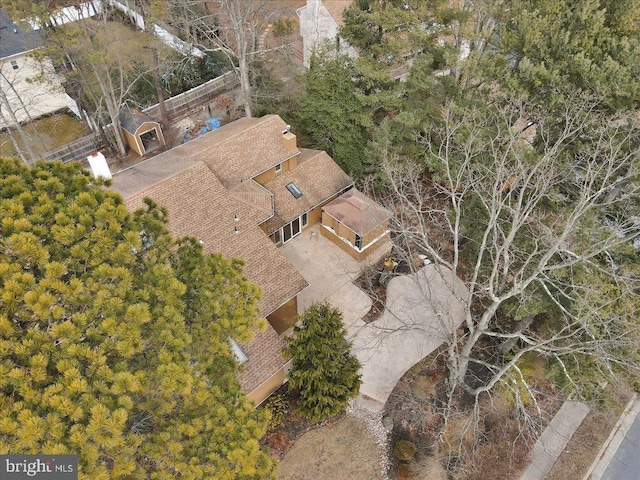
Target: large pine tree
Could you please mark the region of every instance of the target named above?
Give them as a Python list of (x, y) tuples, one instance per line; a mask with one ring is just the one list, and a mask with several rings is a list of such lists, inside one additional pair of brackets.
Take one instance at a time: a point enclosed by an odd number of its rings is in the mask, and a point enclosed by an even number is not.
[(350, 350), (351, 344), (345, 339), (346, 331), (343, 325), (341, 312), (327, 303), (314, 303), (303, 314), (298, 325), (295, 326), (293, 336), (288, 338), (287, 352), (292, 358), (292, 367), (289, 377), (289, 386), (301, 390), (298, 405), (299, 410), (312, 421), (317, 422), (339, 413), (347, 406), (349, 400), (358, 394), (361, 381), (361, 377), (358, 372), (361, 366), (357, 358), (352, 355)]
[(37, 164), (29, 168), (14, 161), (0, 159), (0, 407), (0, 454), (31, 453), (79, 453), (80, 479), (155, 478), (212, 479), (271, 478), (274, 464), (259, 447), (258, 440), (265, 430), (265, 419), (242, 395), (227, 339), (246, 339), (257, 318), (257, 289), (242, 278), (241, 263), (228, 261), (220, 256), (204, 256), (196, 241), (175, 242), (166, 232), (164, 212), (153, 205), (131, 216), (120, 196), (93, 179), (78, 165)]

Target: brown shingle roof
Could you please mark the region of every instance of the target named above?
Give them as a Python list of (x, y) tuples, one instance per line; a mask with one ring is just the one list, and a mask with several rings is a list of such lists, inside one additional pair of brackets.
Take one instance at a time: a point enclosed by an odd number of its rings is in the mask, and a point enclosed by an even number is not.
[[(127, 206), (131, 209), (142, 208), (144, 197), (149, 197), (169, 211), (168, 227), (174, 236), (194, 236), (203, 241), (205, 253), (220, 252), (229, 258), (240, 258), (246, 261), (245, 272), (248, 279), (262, 287), (263, 295), (260, 304), (263, 315), (268, 315), (307, 286), (307, 282), (264, 234), (255, 222), (255, 211), (248, 206), (233, 200), (225, 188), (211, 171), (200, 161), (163, 180), (146, 187), (134, 194), (125, 195)], [(144, 170), (154, 170), (154, 164), (152, 159), (114, 176), (114, 189), (119, 190), (118, 186), (131, 176), (144, 177)], [(233, 219), (237, 214), (238, 222)], [(234, 233), (237, 226), (239, 233)]]
[(269, 191), (253, 180), (247, 180), (236, 185), (229, 190), (230, 195), (235, 199), (253, 208), (256, 213), (256, 222), (260, 223), (273, 216), (273, 196)]
[(353, 0), (324, 0), (323, 3), (325, 7), (336, 23), (340, 27), (342, 27), (344, 23), (343, 15), (346, 8), (349, 7)]
[[(274, 195), (275, 209), (275, 215), (265, 223), (265, 229), (269, 234), (286, 224), (307, 211), (327, 200), (333, 195), (353, 184), (351, 179), (331, 158), (326, 152), (314, 150), (300, 149), (301, 153), (298, 162), (298, 166), (293, 170), (283, 172), (265, 183), (264, 186)], [(296, 199), (285, 186), (290, 183), (294, 183), (302, 193), (301, 197)]]
[(242, 344), (241, 347), (249, 360), (245, 363), (239, 376), (239, 380), (242, 387), (246, 393), (250, 393), (267, 380), (285, 364), (286, 360), (282, 353), (284, 346), (284, 341), (276, 332), (273, 328), (268, 327), (263, 331), (256, 331), (253, 339)]
[(357, 190), (351, 189), (340, 196), (323, 207), (324, 211), (339, 221), (352, 231), (359, 235), (363, 236), (387, 220), (391, 217), (391, 212)]
[(293, 154), (286, 150), (282, 141), (282, 131), (286, 128), (286, 124), (278, 115), (268, 115), (260, 118), (242, 118), (184, 144), (182, 150), (186, 155), (204, 162), (216, 175), (227, 188), (231, 188), (241, 181), (250, 179), (276, 165)]
[[(236, 202), (212, 172), (201, 162), (184, 161), (181, 168), (166, 155), (160, 155), (118, 174), (114, 175), (113, 187), (123, 194), (128, 208), (132, 210), (142, 207), (144, 198), (149, 197), (169, 211), (168, 228), (175, 237), (193, 236), (203, 241), (205, 253), (220, 252), (228, 258), (242, 258), (246, 262), (244, 272), (248, 279), (262, 287), (261, 312), (266, 316), (293, 297), (308, 285), (305, 280), (256, 224), (256, 210), (242, 203)], [(282, 353), (282, 340), (270, 326), (263, 331), (256, 331), (254, 339), (241, 345), (248, 359), (239, 378), (244, 391), (249, 393), (271, 377), (285, 362)], [(159, 172), (167, 172), (166, 178), (159, 180)]]

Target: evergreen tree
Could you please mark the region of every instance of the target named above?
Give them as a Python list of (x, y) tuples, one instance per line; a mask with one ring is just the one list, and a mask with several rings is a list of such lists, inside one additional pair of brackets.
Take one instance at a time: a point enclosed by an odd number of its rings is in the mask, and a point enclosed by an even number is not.
[(311, 60), (309, 69), (302, 80), (306, 90), (298, 99), (298, 108), (294, 120), (297, 127), (313, 148), (324, 150), (349, 174), (357, 178), (364, 174), (368, 166), (366, 147), (369, 137), (369, 130), (373, 125), (376, 114), (381, 114), (392, 105), (398, 101), (394, 82), (387, 72), (377, 70), (365, 62), (358, 62), (332, 49), (326, 49), (315, 52)]
[[(232, 359), (228, 338), (245, 338), (257, 315), (256, 290), (241, 277), (241, 264), (215, 256), (205, 256), (187, 240), (177, 244), (167, 233), (165, 212), (150, 204), (147, 210), (130, 215), (120, 196), (86, 174), (78, 164), (39, 163), (30, 168), (11, 160), (0, 160), (0, 364), (0, 454), (69, 453), (79, 454), (79, 479), (206, 479), (271, 478), (274, 464), (257, 444), (266, 427), (266, 419), (244, 398), (235, 375), (238, 367)], [(202, 277), (216, 272), (209, 285)]]
[(498, 19), (499, 31), (495, 54), (507, 60), (499, 77), (515, 94), (524, 93), (534, 99), (542, 99), (549, 105), (563, 101), (568, 92), (579, 91), (588, 94), (612, 111), (623, 108), (636, 108), (640, 99), (640, 85), (638, 81), (640, 53), (640, 28), (632, 21), (640, 12), (640, 3), (632, 1), (586, 0), (513, 0), (508, 8), (501, 11)]
[(350, 352), (350, 343), (345, 339), (346, 331), (342, 322), (342, 312), (326, 303), (321, 304), (313, 303), (302, 316), (300, 324), (295, 326), (293, 336), (289, 338), (286, 353), (292, 357), (292, 367), (289, 377), (289, 384), (294, 388), (300, 389), (300, 398), (298, 404), (300, 411), (312, 421), (317, 422), (340, 412), (347, 406), (348, 400), (358, 394), (361, 381), (358, 371), (361, 366), (358, 360)]

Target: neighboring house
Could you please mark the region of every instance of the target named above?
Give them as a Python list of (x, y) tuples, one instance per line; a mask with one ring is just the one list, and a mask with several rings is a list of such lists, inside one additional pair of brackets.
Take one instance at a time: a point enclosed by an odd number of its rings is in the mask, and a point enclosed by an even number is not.
[[(260, 118), (244, 118), (215, 130), (114, 175), (112, 187), (121, 193), (130, 209), (142, 208), (144, 198), (149, 197), (169, 210), (169, 230), (176, 236), (193, 236), (202, 241), (205, 253), (220, 252), (228, 258), (239, 258), (245, 261), (244, 271), (247, 278), (262, 288), (260, 308), (269, 325), (265, 331), (257, 332), (254, 339), (236, 348), (236, 357), (246, 359), (240, 379), (242, 387), (252, 401), (259, 404), (285, 381), (287, 361), (282, 354), (284, 343), (281, 336), (296, 320), (298, 312), (297, 295), (308, 286), (307, 282), (279, 250), (278, 246), (300, 235), (303, 230), (321, 221), (323, 207), (351, 190), (353, 182), (325, 152), (297, 148), (295, 135), (279, 116), (270, 115)], [(386, 230), (386, 225), (373, 227)], [(367, 198), (358, 193), (357, 198)]]
[[(326, 3), (320, 0), (307, 0), (306, 5), (296, 10), (299, 17), (300, 30), (300, 34), (303, 39), (303, 65), (308, 68), (313, 51), (329, 41), (334, 42), (338, 41), (339, 28), (343, 25), (343, 11), (351, 4), (353, 0), (328, 0)], [(343, 40), (341, 40), (341, 46), (343, 51), (353, 58), (357, 57), (357, 52)]]
[[(13, 22), (6, 12), (0, 9), (0, 129), (46, 115), (68, 107), (67, 97), (51, 62), (47, 60), (40, 61), (34, 58), (30, 54), (42, 45), (42, 38), (39, 31), (26, 31), (19, 25)], [(47, 81), (37, 81), (42, 77)]]

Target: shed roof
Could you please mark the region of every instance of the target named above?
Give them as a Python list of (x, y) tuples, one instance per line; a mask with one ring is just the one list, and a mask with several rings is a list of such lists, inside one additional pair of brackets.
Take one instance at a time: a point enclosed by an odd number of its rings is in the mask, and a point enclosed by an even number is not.
[(146, 123), (152, 123), (156, 124), (158, 123), (148, 115), (136, 109), (131, 109), (126, 105), (119, 114), (119, 118), (121, 126), (124, 130), (134, 135), (136, 134), (138, 129)]
[(216, 175), (227, 188), (231, 188), (240, 182), (254, 177), (292, 156), (292, 152), (287, 151), (282, 140), (282, 131), (288, 126), (278, 115), (267, 115), (260, 118), (242, 118), (188, 142), (183, 150), (186, 154), (204, 162)]
[(323, 207), (324, 211), (339, 221), (348, 228), (357, 234), (363, 236), (387, 220), (391, 217), (391, 212), (376, 202), (355, 189), (351, 189)]
[[(305, 212), (317, 206), (339, 192), (352, 185), (353, 181), (331, 158), (326, 152), (306, 149), (300, 149), (301, 153), (298, 160), (298, 165), (295, 169), (283, 172), (263, 184), (274, 195), (275, 215), (265, 223), (265, 231), (269, 234), (291, 221)], [(298, 199), (286, 188), (290, 183), (294, 184), (302, 194)]]
[(24, 29), (19, 25), (13, 21), (5, 11), (0, 9), (0, 59), (27, 52), (41, 46), (43, 40), (39, 31), (28, 31)]

